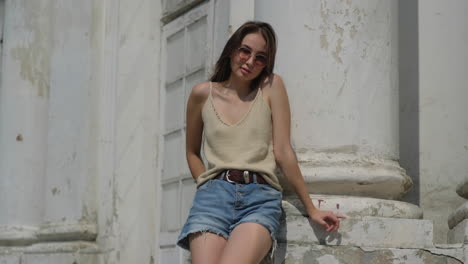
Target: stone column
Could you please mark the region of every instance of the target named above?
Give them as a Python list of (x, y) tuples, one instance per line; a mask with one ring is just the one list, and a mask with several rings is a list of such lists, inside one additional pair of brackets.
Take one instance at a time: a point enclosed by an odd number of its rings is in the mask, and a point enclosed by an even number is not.
[(314, 226), (314, 232), (306, 232), (303, 227), (309, 224), (303, 216), (304, 212), (294, 195), (289, 196), (289, 189), (285, 181), (286, 191), (284, 206), (287, 221), (283, 234), (288, 241), (296, 241), (326, 244), (392, 247), (424, 247), (432, 245), (432, 226), (429, 221), (419, 220), (423, 215), (419, 207), (398, 200), (411, 188), (412, 182), (398, 163), (399, 152), (398, 52), (398, 1), (306, 1), (291, 2), (277, 1), (256, 1), (255, 18), (270, 22), (278, 33), (279, 43), (276, 72), (283, 76), (288, 91), (292, 113), (292, 141), (308, 188), (315, 205), (323, 209), (337, 211), (347, 215), (338, 234), (326, 234)]
[(30, 243), (37, 240), (36, 232), (42, 220), (44, 205), (44, 183), (46, 171), (48, 101), (51, 44), (50, 17), (46, 15), (50, 10), (50, 1), (5, 1), (5, 11), (2, 66), (0, 90), (0, 224), (0, 243), (4, 245), (18, 245)]
[[(94, 162), (96, 158), (92, 133), (93, 108), (91, 102), (93, 92), (90, 88), (91, 70), (90, 46), (91, 24), (91, 1), (81, 1), (79, 5), (73, 5), (71, 1), (37, 1), (5, 1), (4, 50), (0, 96), (0, 211), (0, 245), (30, 245), (38, 243), (42, 245), (50, 241), (73, 241), (94, 240), (96, 236), (96, 214), (94, 182), (96, 175)], [(54, 250), (60, 251), (60, 246), (56, 246)]]
[(96, 160), (96, 148), (93, 123), (96, 113), (93, 103), (94, 98), (97, 93), (92, 85), (93, 72), (92, 41), (92, 25), (93, 21), (92, 12), (92, 1), (86, 0), (80, 1), (80, 5), (75, 5), (73, 0), (53, 1), (49, 12), (53, 19), (49, 26), (52, 32), (50, 40), (51, 47), (54, 47), (50, 54), (50, 81), (48, 95), (49, 102), (47, 117), (47, 151), (42, 155), (46, 157), (46, 174), (44, 184), (44, 202), (43, 223), (38, 234), (41, 240), (77, 241), (78, 240), (91, 241), (95, 239), (97, 231), (96, 224), (97, 219), (95, 182), (97, 175), (95, 168)]

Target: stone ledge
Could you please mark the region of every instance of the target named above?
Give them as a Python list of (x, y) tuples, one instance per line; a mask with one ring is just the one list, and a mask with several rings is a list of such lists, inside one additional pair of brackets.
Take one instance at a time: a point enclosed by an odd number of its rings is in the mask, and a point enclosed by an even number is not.
[(326, 233), (322, 227), (315, 223), (311, 222), (305, 216), (287, 215), (283, 221), (278, 236), (278, 241), (284, 243), (310, 244), (331, 245), (347, 245), (354, 246), (408, 248), (433, 248), (433, 226), (431, 220), (398, 219), (374, 217), (352, 218), (342, 219), (339, 232)]
[(323, 264), (376, 264), (374, 263), (385, 264), (418, 263), (433, 263), (456, 264), (460, 264), (464, 263), (465, 257), (464, 252), (464, 248), (460, 247), (448, 248), (407, 249), (397, 248), (359, 247), (353, 246), (335, 246), (309, 245), (289, 243), (288, 244), (280, 243), (275, 255), (275, 264), (308, 264), (312, 263)]
[(39, 254), (62, 253), (73, 253), (77, 252), (90, 254), (99, 253), (100, 251), (96, 243), (84, 241), (73, 241), (71, 242), (61, 242), (43, 243), (39, 243), (32, 245), (23, 247), (21, 246), (4, 247), (0, 247), (0, 256), (4, 255), (25, 254)]
[(50, 224), (45, 224), (38, 227), (32, 226), (0, 226), (0, 246), (28, 246), (37, 243), (55, 241), (78, 241), (82, 240), (89, 241), (95, 241), (97, 234), (97, 228), (95, 224), (83, 223), (48, 223)]
[(102, 254), (97, 245), (94, 243), (83, 241), (73, 241), (75, 242), (40, 243), (24, 247), (0, 247), (0, 264), (58, 264), (69, 263), (82, 264), (93, 264), (98, 263), (98, 259)]

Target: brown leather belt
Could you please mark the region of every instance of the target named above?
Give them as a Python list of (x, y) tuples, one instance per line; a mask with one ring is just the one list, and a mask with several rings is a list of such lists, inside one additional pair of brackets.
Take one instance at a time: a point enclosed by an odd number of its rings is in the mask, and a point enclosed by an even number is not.
[(264, 184), (268, 184), (263, 177), (259, 174), (255, 172), (239, 170), (231, 169), (229, 170), (225, 170), (219, 174), (217, 178), (221, 180), (225, 180), (231, 183), (237, 183), (246, 184), (253, 183)]

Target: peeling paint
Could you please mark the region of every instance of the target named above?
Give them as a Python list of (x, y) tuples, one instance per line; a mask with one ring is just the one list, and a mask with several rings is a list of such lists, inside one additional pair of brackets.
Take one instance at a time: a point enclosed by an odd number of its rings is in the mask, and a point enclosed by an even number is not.
[[(29, 33), (32, 39), (23, 41), (19, 44), (10, 50), (10, 55), (19, 62), (20, 70), (20, 75), (23, 80), (30, 82), (33, 87), (37, 89), (37, 95), (43, 97), (48, 97), (50, 82), (50, 49), (51, 45), (50, 28), (50, 16), (43, 15), (50, 13), (50, 4), (39, 1), (26, 1), (28, 2), (23, 4), (29, 6), (21, 11), (25, 12), (24, 17), (23, 25), (18, 25), (22, 28), (24, 36)], [(17, 7), (20, 8), (21, 4)]]
[(340, 37), (337, 41), (336, 47), (335, 51), (332, 52), (333, 57), (338, 63), (342, 64), (343, 62), (340, 56), (341, 50), (342, 52), (342, 47), (343, 39), (341, 38)]
[(32, 85), (38, 89), (38, 96), (42, 96), (47, 97), (49, 92), (49, 59), (46, 52), (45, 48), (40, 46), (40, 44), (36, 43), (31, 43), (24, 47), (17, 47), (13, 49), (11, 54), (13, 58), (19, 61), (20, 65), (20, 74), (23, 80), (29, 81)]
[(327, 2), (323, 0), (321, 2), (320, 8), (320, 12), (322, 20), (324, 21), (328, 20), (329, 12), (330, 11), (326, 8), (326, 4)]
[(320, 36), (321, 48), (327, 50), (328, 50), (328, 47), (329, 45), (325, 34), (321, 34)]
[(317, 151), (324, 153), (341, 153), (354, 154), (358, 152), (359, 148), (359, 146), (357, 145), (341, 145), (343, 146), (339, 146), (327, 148), (323, 148)]
[(344, 30), (343, 28), (339, 26), (335, 23), (334, 25), (335, 27), (335, 32), (339, 34), (342, 39), (344, 31)]
[(360, 55), (361, 59), (365, 59), (367, 56), (367, 47), (365, 48), (363, 48), (362, 53), (361, 57)]
[(316, 30), (310, 26), (306, 24), (304, 24), (304, 27), (309, 30), (312, 31)]
[(347, 68), (344, 72), (344, 75), (343, 82), (337, 95), (337, 97), (341, 95), (344, 89), (346, 82), (347, 84), (347, 78), (348, 70)]
[(351, 37), (349, 38), (354, 39), (357, 33), (357, 30), (355, 25), (352, 25), (350, 31), (349, 30), (350, 36)]

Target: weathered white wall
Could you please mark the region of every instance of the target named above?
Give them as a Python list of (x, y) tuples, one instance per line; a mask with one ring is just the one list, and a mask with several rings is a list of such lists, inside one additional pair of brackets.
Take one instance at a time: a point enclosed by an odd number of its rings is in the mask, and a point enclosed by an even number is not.
[[(27, 1), (5, 1), (5, 17), (3, 35), (2, 74), (0, 88), (0, 209), (0, 226), (29, 226), (34, 229), (41, 224), (44, 207), (44, 197), (43, 190), (46, 167), (46, 154), (48, 107), (49, 77), (51, 45), (50, 10), (50, 1), (35, 2), (31, 4), (31, 9), (25, 7)], [(34, 236), (31, 232), (28, 237)]]
[(160, 176), (157, 162), (159, 121), (159, 67), (161, 15), (160, 1), (143, 0), (139, 1), (122, 0), (120, 1), (105, 1), (95, 5), (96, 35), (101, 46), (100, 60), (97, 64), (100, 72), (97, 81), (100, 91), (97, 102), (99, 118), (97, 124), (98, 128), (99, 158), (98, 170), (99, 202), (99, 222), (98, 245), (105, 253), (99, 263), (155, 263), (158, 258), (157, 246), (159, 225), (159, 205), (158, 184)]
[(95, 144), (90, 136), (90, 124), (95, 113), (88, 111), (92, 96), (90, 81), (90, 57), (91, 52), (89, 35), (91, 6), (89, 1), (83, 1), (78, 5), (74, 5), (69, 1), (5, 1), (4, 43), (0, 90), (0, 189), (1, 196), (0, 207), (2, 213), (0, 219), (0, 247), (12, 245), (36, 247), (35, 253), (29, 253), (23, 260), (37, 256), (47, 255), (49, 251), (63, 252), (67, 246), (66, 243), (51, 244), (50, 241), (73, 241), (68, 246), (89, 246), (89, 244), (76, 241), (93, 241), (96, 235), (96, 222), (95, 175), (91, 169), (97, 163), (93, 157)]
[[(6, 1), (6, 11), (0, 92), (0, 222), (0, 262), (17, 263), (154, 263), (158, 260), (159, 200), (158, 194), (159, 170), (157, 160), (158, 147), (160, 24), (161, 12), (160, 1), (141, 0), (95, 1)], [(25, 245), (11, 252), (7, 246), (12, 244)]]
[[(27, 238), (42, 242), (63, 237), (93, 239), (85, 235), (97, 225), (97, 243), (40, 243), (14, 253), (0, 246), (0, 263), (65, 263), (75, 259), (82, 263), (154, 263), (158, 261), (158, 242), (160, 213), (158, 148), (160, 56), (161, 1), (141, 0), (87, 0), (78, 2), (70, 0), (22, 1), (6, 0), (6, 5), (0, 91), (0, 238), (26, 242)], [(284, 77), (289, 91), (293, 114), (293, 139), (296, 147), (322, 151), (328, 154), (374, 154), (389, 159), (398, 158), (398, 106), (396, 60), (397, 45), (395, 3), (390, 1), (278, 1), (256, 0), (255, 17), (272, 23), (279, 35), (278, 72)], [(421, 201), (425, 217), (436, 221), (435, 239), (444, 242), (448, 215), (464, 201), (455, 194), (455, 186), (468, 176), (468, 124), (466, 114), (468, 56), (464, 44), (468, 43), (467, 20), (464, 12), (468, 7), (465, 1), (430, 1), (419, 1), (419, 72), (419, 126)], [(213, 48), (216, 59), (228, 35), (230, 1), (220, 0), (215, 2)], [(74, 254), (79, 247), (85, 247), (88, 253)], [(17, 226), (33, 227), (18, 232)]]
[(120, 230), (119, 246), (120, 256), (118, 263), (154, 263), (158, 258), (155, 251), (158, 247), (157, 242), (159, 215), (159, 200), (158, 195), (159, 171), (157, 162), (159, 121), (159, 69), (161, 14), (160, 1), (146, 0), (121, 0), (119, 11), (119, 27), (116, 93), (116, 121), (115, 126), (116, 146), (115, 151), (116, 159), (115, 184), (117, 194), (114, 198), (117, 205), (117, 214)]
[[(214, 13), (213, 15), (215, 16), (214, 20), (213, 45), (213, 53), (212, 60), (211, 64), (214, 65), (219, 57), (225, 44), (230, 36), (229, 34), (230, 0), (219, 0), (215, 2)], [(213, 73), (211, 68), (209, 74)]]
[[(47, 120), (43, 120), (47, 127), (46, 149), (42, 155), (46, 160), (46, 174), (44, 184), (44, 190), (45, 204), (43, 221), (51, 225), (61, 225), (65, 226), (85, 224), (96, 225), (97, 214), (96, 209), (96, 195), (95, 182), (96, 174), (90, 168), (95, 167), (95, 158), (96, 148), (91, 137), (91, 123), (95, 115), (90, 107), (94, 93), (90, 81), (92, 76), (90, 31), (91, 27), (92, 1), (81, 1), (79, 5), (69, 1), (51, 1), (51, 22), (48, 29), (51, 33), (50, 43), (51, 53), (49, 58), (50, 68), (48, 90), (44, 97), (49, 99)], [(24, 8), (32, 8), (26, 4)]]
[(435, 220), (435, 241), (440, 242), (446, 241), (448, 215), (465, 201), (455, 193), (455, 187), (461, 182), (468, 177), (468, 120), (467, 116), (468, 80), (468, 53), (466, 48), (468, 41), (468, 19), (466, 15), (468, 8), (468, 2), (463, 0), (442, 1), (432, 0), (419, 1), (419, 77), (420, 149), (420, 157), (421, 205), (424, 210), (425, 218)]

